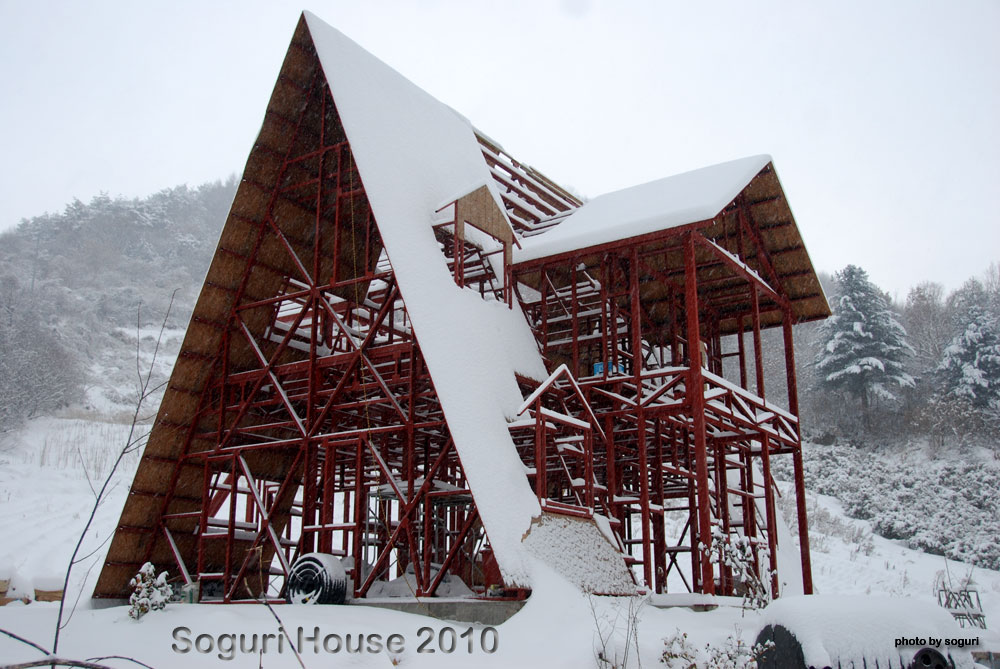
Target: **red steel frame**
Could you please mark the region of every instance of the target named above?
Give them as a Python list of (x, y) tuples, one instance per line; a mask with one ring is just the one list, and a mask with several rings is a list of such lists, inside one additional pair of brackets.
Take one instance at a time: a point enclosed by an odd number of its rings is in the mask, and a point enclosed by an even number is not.
[[(346, 557), (355, 597), (365, 596), (375, 584), (410, 572), (415, 595), (432, 595), (449, 573), (481, 591), (490, 584), (483, 572), (494, 573), (483, 529), (391, 269), (381, 250), (378, 231), (326, 84), (317, 76), (295, 126), (295, 136), (275, 183), (257, 185), (270, 195), (241, 283), (236, 290), (211, 378), (201, 395), (196, 426), (189, 431), (178, 471), (193, 464), (204, 468), (201, 511), (161, 515), (157, 530), (171, 539), (169, 523), (182, 517), (198, 517), (197, 564), (186, 564), (176, 548), (174, 554), (185, 577), (199, 582), (202, 599), (229, 602), (281, 595), (284, 579), (296, 557), (314, 550)], [(280, 295), (253, 300), (244, 293), (252, 273), (262, 271), (282, 275)], [(476, 257), (483, 264), (467, 282), (480, 281), (492, 291), (499, 285), (482, 253), (455, 263), (459, 278)], [(275, 221), (276, 204), (290, 205), (299, 212), (298, 239)], [(253, 353), (251, 362), (232, 369), (230, 352), (238, 346)], [(283, 258), (264, 258), (260, 249), (277, 239)], [(207, 440), (215, 447), (198, 451), (194, 444)], [(292, 178), (302, 170), (312, 171), (308, 179)], [(172, 489), (161, 505), (167, 511)]]
[[(169, 514), (170, 490), (153, 536), (166, 535), (185, 579), (199, 582), (203, 599), (228, 602), (280, 596), (290, 566), (299, 555), (317, 551), (345, 557), (355, 597), (365, 597), (376, 584), (407, 574), (415, 595), (433, 595), (449, 573), (479, 593), (500, 582), (483, 527), (408, 316), (326, 84), (317, 75), (298, 119), (285, 119), (296, 133), (273, 184), (256, 184), (268, 197), (242, 279), (235, 289), (215, 361), (177, 467), (202, 467), (201, 509)], [(770, 457), (792, 452), (805, 591), (812, 592), (791, 332), (793, 313), (759, 239), (741, 211), (738, 232), (727, 236), (728, 252), (702, 233), (709, 222), (512, 266), (505, 251), (502, 276), (497, 276), (485, 252), (442, 225), (435, 232), (458, 285), (511, 306), (516, 293), (553, 375), (543, 383), (520, 378), (526, 401), (510, 432), (544, 511), (607, 519), (639, 581), (659, 593), (676, 572), (691, 592), (734, 594), (737, 585), (728, 569), (711, 560), (713, 523), (750, 538), (757, 559), (766, 546), (776, 573), (776, 514)], [(524, 168), (481, 139), (486, 160), (504, 194), (503, 200), (522, 238), (545, 232), (540, 213), (556, 220), (579, 202), (537, 173)], [(783, 312), (789, 408), (785, 411), (765, 401), (760, 300)], [(170, 535), (170, 523), (181, 518), (198, 518), (196, 564), (186, 564)], [(279, 294), (258, 300), (247, 293), (254, 271), (278, 276)], [(723, 353), (722, 319), (738, 320), (737, 351)], [(751, 334), (756, 392), (749, 391), (745, 326)], [(723, 379), (722, 359), (738, 357), (739, 384)], [(726, 268), (724, 291), (702, 275), (706, 267)], [(278, 224), (277, 206), (298, 211), (296, 225)], [(751, 254), (771, 284), (743, 263)], [(683, 518), (681, 533), (671, 533), (670, 518)], [(526, 283), (538, 289), (529, 300), (518, 287)], [(651, 304), (648, 289), (655, 284), (662, 294)], [(742, 299), (732, 300), (734, 282), (742, 286)], [(253, 354), (235, 365), (237, 350)], [(206, 440), (215, 445), (205, 451), (194, 446)]]
[[(763, 547), (768, 550), (773, 592), (777, 592), (777, 516), (770, 460), (774, 455), (792, 453), (804, 591), (812, 592), (792, 337), (793, 310), (771, 267), (761, 241), (747, 225), (741, 201), (723, 214), (739, 213), (739, 228), (724, 241), (734, 248), (730, 252), (703, 233), (724, 218), (622, 241), (581, 249), (515, 265), (515, 280), (535, 287), (530, 298), (518, 295), (549, 365), (560, 366), (564, 382), (552, 381), (556, 388), (581, 394), (586, 412), (568, 412), (592, 425), (586, 444), (587, 466), (595, 478), (578, 481), (578, 496), (590, 501), (590, 508), (608, 516), (645, 585), (656, 592), (666, 591), (668, 575), (676, 571), (691, 592), (734, 594), (738, 590), (731, 571), (712, 560), (712, 523), (720, 524), (725, 534), (749, 537), (758, 569)], [(783, 314), (786, 377), (789, 405), (786, 410), (766, 401), (760, 313), (762, 296)], [(744, 323), (751, 334), (755, 392), (748, 388)], [(739, 384), (722, 377), (722, 359), (738, 357)], [(719, 331), (722, 319), (736, 320), (737, 336), (724, 338)], [(742, 260), (750, 254), (774, 283), (769, 284)], [(669, 538), (670, 518), (683, 517), (683, 531)], [(679, 555), (689, 553), (690, 571), (680, 569)], [(724, 267), (724, 279), (701, 276)], [(723, 342), (735, 342), (736, 351), (722, 353)], [(536, 448), (542, 444), (542, 434), (535, 436)]]

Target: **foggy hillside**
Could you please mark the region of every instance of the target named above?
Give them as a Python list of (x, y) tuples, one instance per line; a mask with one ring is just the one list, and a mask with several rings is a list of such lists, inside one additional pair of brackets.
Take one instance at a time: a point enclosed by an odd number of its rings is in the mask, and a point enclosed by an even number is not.
[(130, 397), (115, 397), (116, 389), (135, 379), (135, 342), (137, 322), (145, 328), (159, 326), (176, 291), (168, 326), (173, 330), (185, 329), (236, 189), (236, 178), (195, 187), (177, 186), (140, 199), (111, 198), (103, 193), (86, 204), (76, 199), (60, 213), (36, 216), (0, 236), (0, 433), (12, 429), (29, 417), (48, 414), (71, 405), (94, 408), (97, 399), (129, 405)]

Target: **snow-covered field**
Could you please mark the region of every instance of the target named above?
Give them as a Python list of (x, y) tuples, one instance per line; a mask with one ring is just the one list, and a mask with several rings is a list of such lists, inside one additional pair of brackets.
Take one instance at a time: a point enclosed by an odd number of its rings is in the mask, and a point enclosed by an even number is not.
[[(706, 643), (722, 649), (734, 637), (751, 643), (765, 620), (802, 616), (805, 606), (800, 598), (785, 598), (760, 614), (724, 606), (709, 612), (658, 608), (648, 601), (585, 597), (551, 572), (517, 615), (493, 629), (437, 620), (428, 617), (368, 607), (276, 607), (293, 641), (302, 627), (305, 638), (304, 666), (412, 667), (431, 666), (554, 667), (657, 666), (667, 638), (686, 632), (688, 645), (701, 653), (699, 666), (707, 666)], [(65, 567), (95, 498), (93, 490), (105, 477), (128, 433), (128, 425), (66, 417), (39, 419), (0, 440), (0, 578), (11, 578), (11, 597), (31, 596), (34, 588), (60, 588)], [(107, 502), (102, 505), (80, 555), (93, 554), (74, 569), (67, 600), (78, 603), (60, 642), (60, 655), (79, 659), (123, 654), (153, 666), (214, 666), (232, 656), (236, 666), (258, 666), (261, 636), (277, 633), (278, 624), (265, 607), (173, 604), (136, 622), (128, 618), (126, 607), (94, 609), (89, 598), (138, 459), (130, 454), (114, 478)], [(836, 642), (878, 642), (877, 636), (927, 635), (951, 626), (954, 636), (976, 636), (957, 629), (935, 602), (933, 586), (946, 561), (872, 534), (868, 523), (847, 518), (835, 498), (817, 495), (810, 500), (813, 572), (819, 596), (810, 605), (850, 621), (853, 610), (867, 608), (884, 623), (879, 630), (851, 631), (847, 622)], [(0, 607), (0, 627), (50, 647), (58, 604), (36, 602)], [(990, 628), (1000, 627), (1000, 574), (948, 560), (948, 574), (956, 582), (971, 573), (983, 600)], [(261, 664), (267, 667), (300, 666), (287, 643), (271, 638)], [(41, 652), (8, 638), (0, 638), (0, 663), (40, 659)], [(258, 653), (241, 653), (239, 633), (248, 647), (257, 633)], [(348, 653), (360, 635), (366, 635), (363, 653)], [(1000, 647), (1000, 636), (993, 630), (978, 636)], [(321, 635), (317, 654), (310, 638), (318, 626)], [(878, 597), (914, 597), (901, 605)], [(827, 595), (869, 595), (877, 599), (831, 597)], [(109, 666), (136, 666), (121, 660), (106, 660)], [(914, 612), (909, 621), (897, 618), (900, 610)], [(324, 637), (331, 649), (343, 644), (336, 654), (322, 648)], [(597, 654), (608, 656), (613, 664), (600, 664)]]

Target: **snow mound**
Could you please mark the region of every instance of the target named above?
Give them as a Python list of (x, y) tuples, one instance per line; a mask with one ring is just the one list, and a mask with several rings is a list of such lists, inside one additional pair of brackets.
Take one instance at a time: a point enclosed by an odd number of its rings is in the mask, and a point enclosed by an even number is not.
[[(957, 668), (974, 666), (968, 649), (945, 645), (947, 640), (974, 638), (980, 630), (961, 629), (945, 610), (930, 603), (910, 598), (889, 598), (866, 596), (784, 596), (771, 604), (762, 612), (761, 626), (780, 625), (789, 630), (801, 643), (805, 662), (811, 666), (848, 666), (851, 661), (860, 662), (863, 658), (873, 667), (873, 660), (890, 661), (893, 667), (902, 657), (904, 667), (921, 647), (934, 646), (930, 639), (942, 640), (938, 650), (946, 656), (950, 654)], [(924, 642), (895, 645), (898, 639)]]
[(602, 594), (634, 594), (637, 590), (618, 549), (608, 541), (595, 522), (587, 519), (543, 513), (532, 525), (523, 542), (530, 553), (584, 592)]
[[(416, 599), (417, 584), (412, 565), (408, 565), (404, 574), (388, 582), (382, 581), (376, 581), (368, 592), (367, 599), (372, 600), (382, 598), (401, 598)], [(446, 574), (443, 578), (436, 591), (436, 597), (441, 598), (473, 597), (475, 593), (471, 590), (457, 577), (452, 574)]]

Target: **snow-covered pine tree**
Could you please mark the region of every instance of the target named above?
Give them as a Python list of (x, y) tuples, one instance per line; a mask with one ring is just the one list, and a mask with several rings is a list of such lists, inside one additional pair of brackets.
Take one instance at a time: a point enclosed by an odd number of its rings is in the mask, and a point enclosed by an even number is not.
[(894, 387), (913, 387), (914, 378), (904, 370), (903, 360), (915, 352), (906, 340), (906, 332), (889, 306), (882, 292), (870, 281), (866, 272), (858, 266), (849, 265), (835, 275), (837, 297), (833, 301), (833, 314), (822, 326), (822, 336), (825, 342), (815, 360), (820, 385), (829, 389), (845, 391), (860, 401), (864, 425), (870, 425), (870, 411), (873, 401), (878, 399), (895, 400)]
[(161, 572), (157, 577), (154, 565), (147, 561), (128, 585), (133, 588), (133, 593), (130, 597), (130, 608), (127, 615), (136, 620), (140, 620), (147, 612), (164, 609), (172, 594), (171, 586), (167, 582), (167, 571)]
[(963, 331), (954, 337), (944, 351), (938, 370), (942, 383), (944, 395), (966, 399), (973, 407), (982, 410), (987, 409), (1000, 410), (1000, 325), (995, 317), (975, 304), (967, 309)]
[(952, 335), (961, 333), (970, 319), (970, 314), (973, 309), (977, 308), (988, 313), (992, 313), (993, 317), (1000, 318), (1000, 300), (993, 290), (989, 288), (977, 278), (973, 277), (964, 282), (962, 286), (949, 295), (946, 302), (946, 308)]

